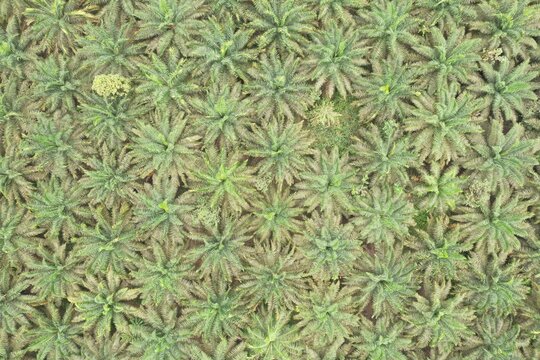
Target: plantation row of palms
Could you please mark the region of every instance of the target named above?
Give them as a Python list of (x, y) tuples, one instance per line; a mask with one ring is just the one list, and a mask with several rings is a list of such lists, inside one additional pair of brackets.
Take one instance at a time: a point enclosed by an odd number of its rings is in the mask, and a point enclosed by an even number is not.
[(63, 359), (232, 360), (253, 359), (374, 360), (540, 359), (540, 162), (540, 2), (536, 0), (256, 0), (13, 0), (0, 3), (0, 359)]

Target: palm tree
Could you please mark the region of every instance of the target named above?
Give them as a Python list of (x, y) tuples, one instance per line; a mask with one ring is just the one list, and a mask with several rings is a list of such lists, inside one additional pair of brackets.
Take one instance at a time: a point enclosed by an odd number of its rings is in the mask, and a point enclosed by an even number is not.
[(467, 268), (467, 261), (466, 252), (471, 250), (474, 245), (466, 241), (459, 228), (455, 227), (447, 216), (428, 218), (426, 229), (415, 229), (412, 237), (406, 241), (406, 245), (415, 251), (414, 256), (420, 268), (424, 270), (425, 279), (429, 281), (433, 279), (438, 280), (453, 280)]
[(245, 70), (256, 58), (256, 50), (248, 48), (248, 43), (252, 35), (252, 31), (239, 28), (235, 25), (231, 17), (224, 17), (224, 21), (220, 22), (217, 18), (213, 17), (204, 22), (203, 28), (201, 34), (201, 40), (196, 42), (193, 46), (190, 55), (197, 59), (197, 71), (207, 79), (209, 74), (217, 78), (234, 79), (239, 78), (243, 80), (248, 79)]
[(313, 9), (313, 11), (317, 13), (317, 19), (321, 21), (326, 26), (335, 22), (345, 25), (354, 24), (355, 20), (355, 13), (361, 9), (364, 4), (364, 0), (308, 0), (308, 2)]
[(252, 204), (253, 209), (252, 211), (255, 216), (251, 223), (256, 234), (263, 241), (276, 241), (280, 243), (291, 241), (294, 234), (300, 231), (302, 223), (298, 218), (303, 212), (302, 208), (290, 193), (290, 189), (286, 188), (281, 191), (274, 187), (271, 187), (264, 197), (255, 200)]
[(411, 111), (411, 117), (405, 119), (404, 130), (413, 134), (413, 143), (419, 154), (419, 160), (428, 160), (445, 163), (455, 160), (468, 153), (470, 142), (467, 137), (473, 134), (481, 133), (482, 129), (479, 125), (473, 122), (472, 114), (481, 108), (482, 99), (473, 99), (466, 93), (458, 94), (458, 86), (455, 82), (448, 87), (439, 89), (436, 98), (420, 96), (412, 101), (415, 106)]
[(189, 236), (194, 243), (187, 255), (190, 262), (196, 266), (196, 275), (201, 279), (210, 276), (217, 279), (221, 279), (226, 282), (230, 282), (244, 271), (244, 261), (250, 252), (245, 243), (251, 238), (249, 237), (248, 217), (233, 219), (225, 217), (216, 226), (204, 228), (200, 231), (190, 233)]
[(242, 85), (238, 82), (231, 84), (215, 79), (209, 85), (206, 93), (201, 97), (197, 97), (192, 100), (190, 105), (194, 108), (193, 116), (194, 124), (204, 136), (204, 142), (206, 148), (215, 145), (234, 147), (247, 130), (247, 126), (251, 121), (254, 114), (253, 105), (249, 97), (245, 97), (242, 93)]
[(461, 282), (461, 292), (465, 294), (469, 304), (473, 306), (478, 314), (501, 318), (507, 315), (513, 315), (523, 304), (530, 289), (527, 284), (528, 280), (522, 272), (520, 262), (510, 259), (503, 253), (496, 255), (488, 255), (484, 252), (474, 252), (470, 254), (471, 260), (469, 265), (470, 269), (465, 273)]
[(105, 279), (99, 278), (89, 275), (83, 283), (87, 291), (79, 291), (68, 300), (74, 304), (78, 314), (72, 321), (77, 322), (84, 321), (84, 329), (93, 331), (97, 338), (106, 338), (110, 336), (112, 331), (116, 330), (121, 333), (126, 333), (128, 330), (130, 315), (134, 314), (134, 307), (130, 305), (130, 301), (138, 297), (139, 289), (131, 289), (122, 285), (120, 279), (109, 272)]
[(490, 110), (492, 115), (497, 119), (502, 119), (516, 123), (519, 114), (524, 114), (526, 110), (526, 103), (538, 100), (534, 91), (540, 87), (537, 82), (531, 81), (538, 76), (539, 72), (531, 68), (528, 61), (524, 61), (518, 64), (503, 59), (497, 69), (491, 63), (480, 62), (483, 78), (474, 73), (474, 83), (468, 88), (472, 91), (481, 95), (486, 98), (487, 106), (486, 111)]
[(270, 176), (275, 181), (280, 191), (284, 184), (291, 186), (296, 179), (300, 178), (300, 173), (305, 170), (308, 164), (308, 156), (313, 154), (312, 146), (313, 140), (309, 138), (309, 133), (303, 129), (303, 122), (298, 122), (286, 121), (273, 118), (270, 122), (266, 122), (262, 125), (251, 125), (251, 133), (245, 133), (247, 151), (246, 154), (257, 159), (257, 163), (255, 167), (259, 176)]
[(471, 328), (472, 322), (475, 318), (473, 309), (465, 305), (465, 295), (461, 293), (457, 295), (451, 296), (450, 293), (452, 286), (451, 282), (440, 282), (428, 283), (426, 285), (426, 297), (416, 294), (416, 300), (413, 306), (413, 310), (406, 315), (406, 321), (414, 326), (413, 333), (421, 341), (416, 344), (420, 347), (438, 348), (443, 351), (455, 351), (458, 346), (470, 338), (474, 333)]
[(187, 45), (191, 39), (195, 30), (200, 28), (202, 24), (199, 19), (204, 16), (206, 9), (203, 0), (197, 0), (181, 2), (174, 0), (150, 0), (134, 12), (135, 17), (139, 19), (139, 28), (135, 37), (138, 40), (146, 40), (148, 50), (155, 50), (159, 56), (164, 54), (167, 49), (174, 47), (182, 51), (183, 54), (187, 54), (188, 50)]
[(189, 299), (183, 315), (186, 325), (190, 327), (193, 335), (200, 336), (206, 341), (216, 341), (221, 338), (232, 338), (238, 336), (243, 328), (246, 324), (247, 317), (238, 293), (225, 283), (219, 280), (211, 280), (197, 285), (190, 291), (195, 294)]
[(312, 23), (315, 15), (307, 6), (300, 4), (293, 0), (262, 0), (254, 3), (254, 11), (248, 12), (248, 17), (250, 21), (247, 26), (255, 31), (255, 38), (259, 48), (268, 50), (277, 51), (281, 54), (292, 52), (302, 55), (305, 47), (308, 42), (306, 36), (314, 31)]
[(315, 161), (310, 162), (308, 171), (301, 174), (301, 181), (296, 183), (295, 187), (298, 190), (295, 197), (303, 200), (308, 211), (311, 212), (317, 208), (326, 213), (345, 214), (350, 213), (354, 208), (352, 201), (351, 191), (358, 183), (356, 172), (348, 163), (348, 155), (344, 154), (340, 155), (336, 146), (329, 152), (322, 150), (317, 153)]
[(269, 245), (255, 245), (254, 254), (262, 254), (258, 256), (251, 256), (246, 259), (245, 271), (241, 275), (239, 289), (248, 309), (266, 308), (271, 311), (275, 309), (277, 313), (282, 314), (286, 310), (292, 310), (302, 302), (302, 295), (308, 288), (307, 280), (308, 276), (305, 265), (297, 253), (289, 246), (276, 245), (274, 242)]
[(357, 296), (355, 296), (355, 303), (363, 310), (371, 303), (372, 305), (373, 317), (378, 318), (385, 319), (390, 315), (404, 312), (406, 305), (415, 294), (418, 287), (417, 280), (414, 276), (414, 264), (410, 256), (402, 253), (402, 248), (398, 246), (386, 253), (378, 252), (373, 256), (364, 255), (365, 262), (359, 263), (358, 270), (354, 275), (349, 277), (347, 285), (357, 290)]
[(389, 55), (394, 55), (401, 54), (407, 51), (407, 46), (417, 42), (416, 38), (413, 34), (416, 26), (414, 17), (411, 16), (412, 4), (411, 0), (399, 1), (395, 0), (389, 1), (378, 0), (370, 7), (369, 11), (360, 11), (358, 14), (364, 23), (360, 30), (360, 34), (364, 37), (368, 39), (368, 43), (377, 56), (386, 57)]
[(465, 84), (469, 83), (470, 74), (477, 69), (476, 62), (481, 60), (480, 56), (476, 53), (481, 41), (478, 39), (470, 39), (465, 37), (465, 30), (455, 25), (450, 25), (449, 29), (445, 32), (436, 27), (431, 28), (431, 41), (425, 45), (421, 44), (413, 47), (416, 52), (423, 58), (419, 64), (420, 68), (420, 73), (426, 80), (429, 90), (433, 91), (449, 85), (454, 82)]
[(91, 204), (97, 204), (102, 203), (109, 207), (111, 207), (121, 201), (127, 200), (131, 195), (134, 189), (140, 190), (140, 186), (136, 182), (137, 178), (132, 169), (133, 167), (131, 161), (126, 154), (127, 150), (125, 148), (118, 151), (110, 151), (107, 146), (102, 146), (100, 153), (101, 157), (94, 157), (88, 160), (87, 164), (90, 169), (84, 171), (85, 174), (79, 181), (80, 186), (88, 190), (87, 196), (89, 197)]
[(486, 250), (490, 253), (507, 252), (521, 249), (521, 244), (520, 239), (536, 238), (532, 225), (527, 221), (534, 215), (527, 210), (535, 200), (527, 197), (527, 195), (511, 189), (505, 186), (501, 186), (492, 198), (486, 196), (475, 206), (461, 206), (456, 211), (456, 215), (452, 216), (452, 219), (458, 222), (463, 231), (463, 235), (467, 237), (471, 242), (476, 243), (477, 247)]
[(371, 193), (361, 196), (357, 196), (355, 203), (355, 216), (352, 221), (361, 229), (360, 236), (368, 242), (378, 244), (383, 243), (388, 246), (391, 247), (397, 239), (402, 239), (409, 234), (409, 228), (415, 224), (413, 220), (414, 210), (413, 204), (406, 199), (403, 193), (398, 193), (388, 186), (378, 187), (371, 188)]
[(490, 124), (489, 132), (485, 135), (477, 135), (472, 138), (473, 143), (472, 147), (473, 151), (468, 159), (463, 159), (463, 167), (468, 170), (472, 180), (478, 182), (483, 180), (487, 181), (489, 189), (494, 189), (499, 185), (509, 185), (518, 188), (525, 184), (527, 176), (538, 163), (538, 159), (533, 155), (539, 150), (535, 140), (531, 139), (524, 139), (524, 128), (519, 124), (515, 124), (505, 133), (502, 121), (492, 120)]
[(310, 88), (306, 82), (306, 77), (299, 72), (300, 59), (291, 54), (284, 58), (284, 59), (273, 50), (269, 55), (262, 53), (260, 60), (260, 66), (249, 68), (250, 79), (247, 83), (245, 88), (252, 97), (254, 105), (257, 109), (257, 114), (263, 118), (268, 119), (275, 115), (284, 116), (292, 120), (297, 116), (304, 117), (306, 109), (313, 101)]
[(193, 156), (198, 148), (200, 136), (187, 133), (186, 126), (188, 118), (183, 112), (178, 112), (166, 110), (156, 110), (152, 118), (152, 122), (147, 121), (145, 122), (139, 121), (136, 128), (132, 130), (134, 136), (132, 148), (129, 154), (132, 158), (135, 167), (134, 171), (141, 177), (145, 177), (155, 173), (162, 176), (175, 178), (178, 177), (185, 181), (185, 174), (189, 171), (188, 155)]
[(74, 0), (28, 0), (28, 6), (24, 12), (26, 19), (28, 36), (37, 46), (39, 50), (68, 53), (75, 52), (75, 39), (83, 33), (83, 24), (97, 19), (94, 14), (97, 6), (84, 4), (81, 8), (81, 2)]
[(406, 333), (406, 323), (399, 319), (384, 316), (377, 319), (375, 323), (362, 317), (362, 326), (359, 337), (355, 338), (356, 342), (354, 346), (358, 349), (354, 356), (360, 359), (373, 360), (383, 359), (388, 360), (407, 360), (408, 358), (404, 352), (412, 347), (412, 341)]
[(301, 351), (299, 344), (300, 337), (297, 326), (293, 325), (289, 325), (290, 319), (290, 315), (282, 312), (275, 313), (271, 312), (260, 313), (255, 316), (253, 325), (247, 329), (246, 339), (248, 354), (262, 360), (270, 360), (274, 359), (291, 360), (300, 355)]
[(96, 209), (93, 215), (96, 221), (95, 227), (81, 226), (80, 235), (73, 238), (72, 241), (74, 245), (73, 254), (83, 265), (93, 273), (104, 274), (110, 273), (120, 275), (124, 275), (133, 267), (131, 263), (138, 259), (138, 255), (137, 250), (144, 248), (136, 242), (141, 240), (136, 237), (136, 231), (131, 222), (131, 213), (126, 204), (122, 204), (108, 211), (103, 208)]
[(164, 242), (168, 241), (177, 243), (181, 243), (185, 236), (186, 230), (185, 226), (190, 218), (190, 214), (193, 210), (194, 206), (185, 196), (176, 196), (180, 186), (178, 178), (172, 177), (165, 177), (159, 178), (153, 175), (151, 184), (145, 183), (143, 188), (132, 194), (133, 214), (133, 223), (136, 224), (138, 236), (142, 238), (149, 238), (157, 242)]
[(153, 241), (150, 249), (144, 249), (136, 264), (136, 270), (131, 271), (132, 280), (131, 285), (140, 290), (140, 296), (143, 305), (156, 305), (164, 303), (170, 304), (179, 303), (187, 298), (188, 289), (192, 286), (188, 279), (189, 272), (193, 269), (186, 262), (185, 254), (183, 248), (176, 243), (171, 241), (160, 244), (160, 243)]
[(358, 87), (363, 92), (355, 94), (359, 100), (353, 104), (361, 108), (360, 113), (361, 118), (366, 117), (365, 121), (370, 121), (374, 119), (382, 121), (402, 118), (407, 114), (408, 106), (408, 100), (413, 96), (413, 85), (417, 80), (417, 69), (411, 68), (405, 65), (402, 58), (399, 54), (394, 58), (390, 58), (386, 59), (381, 62), (377, 61), (371, 63), (373, 70), (368, 76), (364, 77), (359, 80)]
[(297, 326), (301, 328), (301, 333), (306, 339), (310, 339), (315, 346), (329, 345), (338, 338), (349, 338), (359, 323), (352, 297), (351, 290), (344, 288), (340, 289), (340, 282), (329, 283), (323, 282), (313, 284), (312, 290), (305, 294), (306, 301), (301, 303), (298, 307), (297, 314), (293, 317), (298, 321)]
[(502, 47), (506, 55), (513, 57), (520, 55), (525, 55), (526, 51), (537, 46), (536, 37), (540, 35), (540, 31), (536, 25), (539, 19), (537, 13), (539, 9), (538, 4), (533, 3), (529, 0), (520, 0), (514, 1), (504, 0), (496, 3), (484, 2), (479, 5), (478, 20), (470, 22), (471, 29), (476, 31), (485, 37), (486, 44), (492, 49)]
[(192, 70), (191, 65), (186, 63), (185, 58), (180, 59), (179, 54), (175, 51), (168, 51), (168, 59), (163, 59), (152, 53), (151, 64), (137, 63), (144, 77), (137, 89), (141, 102), (147, 104), (149, 103), (163, 110), (166, 110), (174, 108), (185, 109), (192, 96), (200, 87), (190, 80)]
[(137, 63), (142, 60), (143, 50), (144, 45), (141, 43), (136, 43), (131, 36), (134, 28), (134, 23), (130, 22), (123, 22), (119, 28), (112, 16), (105, 16), (102, 23), (98, 26), (88, 24), (84, 29), (86, 36), (78, 38), (79, 49), (76, 53), (84, 58), (83, 64), (91, 69), (93, 74), (98, 73), (119, 73), (125, 75), (134, 74), (137, 70)]
[(412, 151), (409, 138), (402, 133), (395, 122), (386, 122), (382, 128), (372, 124), (364, 131), (359, 133), (359, 137), (355, 137), (351, 150), (354, 160), (353, 165), (365, 174), (371, 176), (371, 184), (384, 183), (398, 183), (405, 185), (410, 182), (408, 173), (408, 169), (414, 165), (417, 158), (416, 153)]
[(43, 312), (38, 311), (33, 319), (35, 326), (30, 329), (26, 335), (27, 343), (26, 349), (31, 352), (36, 352), (36, 359), (61, 358), (72, 358), (80, 354), (80, 346), (82, 342), (82, 336), (83, 330), (82, 326), (74, 322), (75, 312), (74, 307), (70, 304), (62, 304), (62, 306), (56, 306), (51, 303), (47, 303)]
[(296, 237), (294, 242), (302, 252), (309, 262), (310, 268), (310, 272), (314, 278), (319, 279), (326, 280), (330, 279), (334, 280), (344, 276), (351, 271), (361, 255), (361, 248), (362, 242), (359, 240), (354, 227), (352, 223), (342, 224), (339, 216), (330, 216), (332, 215), (321, 216), (315, 211), (310, 219), (305, 220), (303, 227), (302, 234)]
[(365, 47), (360, 43), (360, 38), (358, 32), (351, 27), (345, 30), (334, 23), (327, 29), (325, 29), (316, 35), (312, 44), (309, 49), (312, 55), (306, 63), (310, 70), (312, 80), (316, 80), (315, 84), (316, 90), (323, 89), (323, 94), (328, 98), (332, 98), (336, 89), (340, 95), (344, 98), (353, 92), (353, 87), (364, 72), (363, 66), (368, 63), (364, 58), (366, 51)]
[(229, 156), (227, 152), (223, 147), (218, 154), (215, 148), (209, 148), (204, 154), (200, 166), (189, 173), (190, 181), (189, 180), (190, 192), (210, 196), (209, 205), (214, 208), (217, 206), (221, 207), (224, 211), (240, 212), (244, 209), (248, 209), (250, 205), (247, 199), (250, 199), (255, 192), (253, 185), (252, 169), (247, 166), (247, 160), (243, 160), (240, 154), (236, 151)]

